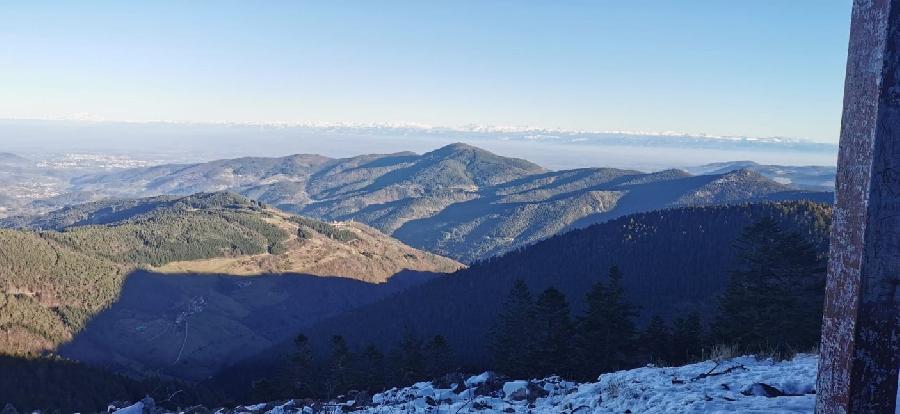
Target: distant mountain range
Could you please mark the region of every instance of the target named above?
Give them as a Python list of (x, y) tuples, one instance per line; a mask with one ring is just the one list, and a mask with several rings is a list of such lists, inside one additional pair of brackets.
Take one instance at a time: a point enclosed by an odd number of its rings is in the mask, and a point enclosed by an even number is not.
[(836, 167), (830, 166), (796, 166), (762, 165), (752, 161), (733, 161), (729, 162), (715, 163), (686, 169), (693, 174), (711, 175), (722, 174), (739, 169), (748, 169), (782, 184), (791, 185), (798, 188), (820, 191), (834, 191)]
[(9, 167), (18, 167), (31, 166), (35, 164), (31, 161), (18, 155), (6, 152), (0, 152), (0, 166)]
[(822, 184), (828, 177), (813, 177), (811, 170), (740, 164), (723, 164), (696, 169), (708, 175), (693, 175), (683, 170), (667, 170), (653, 173), (607, 168), (548, 171), (530, 161), (499, 156), (467, 144), (452, 144), (421, 155), (409, 152), (334, 159), (318, 155), (295, 155), (278, 158), (240, 158), (193, 164), (173, 164), (81, 176), (71, 179), (66, 190), (52, 197), (32, 201), (28, 206), (38, 212), (93, 200), (191, 194), (198, 192), (233, 191), (288, 211), (324, 220), (363, 222), (410, 245), (465, 262), (473, 262), (527, 245), (561, 232), (637, 212), (680, 206), (801, 199), (831, 202), (832, 196)]

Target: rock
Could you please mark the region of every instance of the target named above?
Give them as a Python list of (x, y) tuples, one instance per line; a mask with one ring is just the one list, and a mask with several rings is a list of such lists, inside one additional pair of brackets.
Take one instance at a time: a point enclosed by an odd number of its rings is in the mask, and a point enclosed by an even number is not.
[(209, 414), (212, 412), (207, 407), (200, 405), (196, 405), (198, 406), (193, 406), (181, 411), (181, 414)]
[(523, 380), (517, 380), (515, 381), (510, 381), (505, 383), (502, 388), (504, 397), (507, 399), (515, 401), (520, 401), (526, 399), (528, 391), (527, 390), (528, 382)]
[(4, 407), (0, 413), (1, 414), (18, 414), (18, 412), (15, 408), (11, 403), (7, 403)]
[(114, 411), (115, 414), (144, 414), (144, 404), (140, 401), (128, 406), (121, 408), (119, 408)]
[(353, 407), (360, 407), (368, 405), (372, 403), (372, 396), (366, 391), (360, 391), (355, 394)]
[[(489, 372), (485, 374), (491, 374), (488, 379), (482, 382), (477, 385), (474, 391), (474, 395), (478, 396), (482, 396), (493, 395), (497, 393), (502, 389), (505, 382), (505, 378), (496, 376), (492, 373)], [(471, 383), (468, 380), (467, 383)]]
[(157, 411), (154, 399), (148, 395), (140, 401), (143, 405), (142, 414), (156, 414)]
[(534, 403), (538, 398), (542, 398), (547, 396), (550, 393), (539, 384), (534, 382), (529, 382), (526, 387), (527, 393), (527, 398), (530, 403)]
[(118, 410), (118, 409), (126, 407), (132, 405), (132, 403), (125, 401), (118, 400), (112, 402), (108, 404), (107, 411), (107, 413), (112, 413)]
[(487, 371), (477, 376), (473, 376), (465, 380), (464, 382), (467, 387), (474, 387), (482, 384), (488, 382), (494, 381), (496, 378), (496, 374), (490, 371)]
[(748, 396), (763, 396), (769, 398), (779, 397), (787, 394), (767, 384), (761, 383), (754, 383), (745, 389), (741, 394)]
[(432, 382), (435, 388), (446, 389), (453, 388), (453, 385), (456, 384), (458, 389), (460, 384), (464, 384), (466, 378), (460, 373), (450, 373), (437, 378)]

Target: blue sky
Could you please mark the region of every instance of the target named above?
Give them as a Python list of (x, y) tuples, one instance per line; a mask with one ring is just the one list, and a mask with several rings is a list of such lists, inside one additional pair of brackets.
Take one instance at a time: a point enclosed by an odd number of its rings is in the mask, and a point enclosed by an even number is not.
[(635, 1), (477, 1), (163, 2), (40, 2), (0, 1), (0, 119), (86, 116), (112, 120), (232, 121), (239, 122), (408, 122), (448, 126), (475, 124), (601, 130), (668, 131), (730, 135), (803, 137), (826, 142), (837, 142), (851, 0)]

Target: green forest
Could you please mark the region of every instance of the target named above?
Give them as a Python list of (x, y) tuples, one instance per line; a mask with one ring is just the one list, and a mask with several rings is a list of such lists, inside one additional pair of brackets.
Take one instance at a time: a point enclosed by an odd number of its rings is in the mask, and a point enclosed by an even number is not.
[(0, 230), (0, 283), (4, 288), (0, 301), (0, 353), (11, 355), (35, 355), (52, 349), (82, 328), (86, 320), (115, 301), (126, 275), (139, 266), (157, 266), (174, 261), (201, 259), (224, 256), (264, 253), (273, 250), (278, 243), (289, 238), (285, 231), (265, 221), (267, 213), (261, 204), (227, 192), (188, 196), (140, 214), (107, 224), (69, 227), (59, 231)]

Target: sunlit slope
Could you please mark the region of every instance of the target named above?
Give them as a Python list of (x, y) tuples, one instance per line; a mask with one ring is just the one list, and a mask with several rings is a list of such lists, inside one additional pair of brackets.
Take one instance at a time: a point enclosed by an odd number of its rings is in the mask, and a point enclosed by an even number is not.
[(56, 231), (4, 230), (0, 231), (0, 332), (0, 354), (32, 354), (54, 349), (80, 331), (91, 317), (117, 300), (126, 274), (141, 268), (166, 273), (212, 273), (242, 275), (294, 273), (322, 276), (341, 276), (367, 282), (383, 282), (406, 269), (434, 273), (452, 272), (461, 266), (456, 262), (411, 248), (374, 230), (358, 224), (333, 225), (289, 215), (237, 195), (226, 193), (207, 193), (178, 198), (169, 197), (101, 203), (56, 213), (56, 217), (43, 217), (44, 222), (75, 223)]

